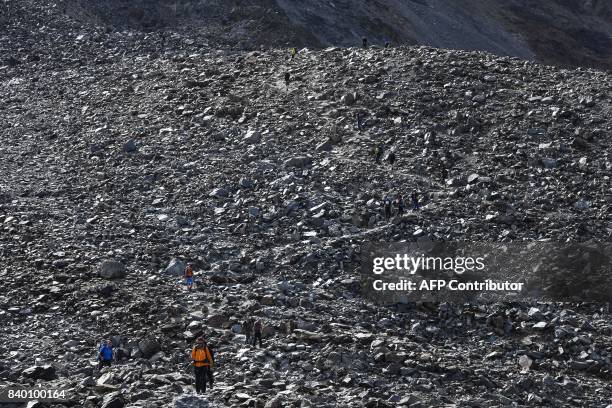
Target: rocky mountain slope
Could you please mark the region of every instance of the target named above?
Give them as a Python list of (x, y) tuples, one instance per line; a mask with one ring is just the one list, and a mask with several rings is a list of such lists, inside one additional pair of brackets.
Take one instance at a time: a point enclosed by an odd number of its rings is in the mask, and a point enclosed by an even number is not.
[(207, 32), (207, 37), (243, 47), (270, 46), (301, 46), (356, 45), (365, 35), (374, 43), (383, 44), (387, 39), (396, 44), (418, 44), (446, 48), (483, 51), (535, 60), (549, 64), (612, 68), (612, 3), (604, 0), (549, 0), (545, 1), (505, 0), (486, 1), (472, 0), (458, 2), (447, 0), (400, 0), (380, 1), (358, 0), (330, 1), (325, 0), (301, 1), (292, 0), (224, 1), (165, 0), (121, 2), (114, 0), (91, 1), (87, 0), (67, 0), (67, 12), (82, 21), (101, 23), (118, 27), (187, 27)]
[[(28, 16), (13, 8), (11, 24), (0, 32), (0, 97), (0, 332), (0, 380), (2, 384), (59, 386), (69, 388), (69, 401), (51, 406), (105, 407), (305, 406), (322, 407), (559, 406), (606, 407), (612, 399), (610, 366), (612, 331), (608, 305), (587, 303), (511, 302), (488, 304), (411, 304), (380, 307), (362, 297), (359, 282), (360, 250), (367, 241), (434, 240), (486, 241), (608, 241), (612, 235), (611, 76), (603, 71), (565, 70), (480, 52), (451, 51), (422, 47), (361, 50), (333, 48), (303, 52), (290, 61), (285, 50), (234, 52), (206, 47), (197, 35), (105, 32), (79, 24), (51, 9), (37, 8)], [(187, 351), (198, 333), (204, 333), (218, 352), (217, 384), (209, 396), (193, 396)], [(384, 221), (379, 199), (390, 191), (408, 193), (415, 188), (422, 194), (423, 209)], [(97, 372), (92, 368), (95, 345), (109, 336), (126, 357), (112, 368)], [(265, 322), (265, 349), (246, 346), (238, 322), (255, 315)], [(183, 262), (193, 262), (197, 275), (197, 290), (187, 294), (177, 276)], [(373, 162), (370, 148), (382, 142), (399, 157), (394, 168)], [(364, 122), (360, 131), (354, 119), (359, 112)]]

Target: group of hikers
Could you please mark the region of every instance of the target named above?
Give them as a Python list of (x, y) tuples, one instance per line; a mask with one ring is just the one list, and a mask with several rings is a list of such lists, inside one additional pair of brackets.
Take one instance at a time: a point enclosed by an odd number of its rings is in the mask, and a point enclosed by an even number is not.
[(262, 329), (263, 325), (260, 319), (255, 320), (251, 318), (245, 320), (242, 324), (242, 330), (245, 334), (246, 338), (245, 339), (245, 344), (251, 344), (251, 338), (252, 340), (252, 344), (255, 348), (259, 343), (259, 347), (262, 347)]
[[(294, 60), (296, 57), (298, 53), (298, 48), (294, 47), (289, 48), (290, 60)], [(291, 80), (290, 73), (286, 71), (284, 74), (284, 78), (287, 91)], [(369, 48), (368, 47), (368, 40), (365, 36), (362, 39), (362, 47), (365, 49)], [(386, 49), (390, 47), (390, 42), (387, 38), (384, 41), (384, 48)]]
[[(395, 197), (391, 198), (388, 194), (384, 196), (382, 204), (384, 212), (385, 220), (389, 220), (394, 214), (398, 215), (398, 216), (403, 214), (405, 210), (405, 203), (402, 194), (397, 193)], [(413, 211), (418, 211), (420, 208), (419, 200), (417, 191), (415, 189), (410, 196), (411, 206)]]
[[(206, 387), (207, 381), (212, 389), (214, 381), (213, 372), (215, 362), (213, 351), (202, 336), (198, 336), (192, 349), (190, 354), (195, 376), (195, 388), (197, 393), (201, 393), (206, 392)], [(263, 347), (262, 338), (263, 323), (261, 319), (247, 318), (241, 325), (241, 330), (245, 335), (245, 344), (255, 347)], [(102, 370), (103, 367), (111, 367), (113, 358), (120, 359), (119, 355), (113, 350), (113, 344), (111, 339), (106, 339), (101, 342), (97, 350), (98, 370)], [(183, 275), (188, 290), (192, 290), (194, 279), (194, 272), (192, 263), (186, 265)]]
[[(197, 393), (206, 393), (207, 382), (212, 389), (214, 382), (213, 372), (215, 365), (214, 354), (211, 348), (207, 343), (203, 336), (198, 336), (190, 352), (190, 356), (195, 376), (195, 389)], [(260, 319), (248, 318), (241, 325), (242, 331), (245, 335), (245, 344), (262, 347), (262, 334), (263, 324)], [(98, 355), (98, 369), (100, 370), (105, 367), (111, 367), (114, 355), (113, 344), (111, 338), (102, 341), (97, 351)], [(386, 220), (392, 216), (394, 206), (398, 215), (403, 214), (405, 205), (401, 194), (397, 194), (392, 201), (388, 195), (383, 198), (383, 204)], [(187, 264), (184, 270), (183, 278), (188, 291), (192, 291), (194, 283), (194, 272), (192, 264)], [(375, 159), (377, 163), (381, 162), (384, 152), (384, 146), (378, 144), (374, 151)], [(419, 206), (417, 193), (415, 190), (411, 195), (413, 210), (418, 210)], [(387, 161), (393, 166), (395, 159), (395, 154), (392, 150), (387, 156)], [(297, 56), (297, 48), (293, 47), (290, 50), (291, 60)], [(357, 122), (360, 131), (363, 125), (362, 117), (358, 113)], [(290, 74), (285, 72), (285, 82), (288, 87), (290, 81)], [(368, 39), (364, 37), (362, 41), (363, 48), (367, 48)], [(389, 42), (385, 41), (385, 48), (389, 48)]]
[[(202, 393), (206, 392), (207, 382), (212, 390), (214, 382), (214, 377), (213, 372), (215, 364), (214, 352), (207, 343), (203, 336), (198, 336), (191, 350), (190, 355), (195, 376), (195, 388), (197, 393)], [(113, 345), (111, 339), (107, 339), (102, 341), (98, 349), (98, 371), (105, 367), (111, 367), (113, 358), (115, 354), (113, 350)], [(259, 335), (261, 338), (261, 330), (259, 330)]]

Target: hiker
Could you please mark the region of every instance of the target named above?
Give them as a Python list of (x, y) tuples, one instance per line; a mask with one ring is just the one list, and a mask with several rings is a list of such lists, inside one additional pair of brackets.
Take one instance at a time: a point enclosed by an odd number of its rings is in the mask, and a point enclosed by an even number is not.
[(293, 60), (295, 57), (297, 53), (297, 49), (296, 47), (292, 47), (290, 50), (291, 59)]
[(392, 151), (388, 154), (387, 160), (391, 166), (392, 170), (394, 165), (394, 164), (396, 160), (396, 156), (394, 152)]
[(186, 285), (188, 290), (191, 291), (193, 286), (193, 269), (191, 264), (188, 264), (185, 269), (184, 273), (184, 277)]
[(111, 364), (113, 355), (112, 340), (108, 339), (104, 341), (103, 340), (98, 350), (98, 370), (100, 370), (105, 366), (111, 367)]
[(191, 357), (193, 362), (195, 377), (195, 386), (197, 394), (206, 392), (206, 382), (210, 374), (207, 372), (212, 369), (213, 359), (209, 349), (206, 344), (203, 337), (198, 337), (194, 346), (191, 352)]
[(368, 41), (366, 37), (363, 37), (362, 40), (362, 45), (365, 50), (367, 47), (367, 43)]
[(290, 82), (290, 74), (289, 72), (285, 72), (284, 76), (286, 87), (288, 87)]
[(402, 195), (398, 193), (394, 201), (395, 206), (397, 209), (397, 213), (398, 215), (402, 215), (404, 212), (404, 205), (405, 207), (404, 201)]
[(384, 48), (387, 49), (388, 49), (390, 45), (390, 43), (388, 39), (386, 41), (385, 39)]
[(259, 319), (254, 323), (253, 328), (253, 346), (256, 346), (258, 341), (260, 349), (262, 346), (262, 323), (260, 319)]
[(244, 332), (246, 337), (245, 340), (245, 344), (250, 344), (251, 334), (252, 334), (253, 326), (251, 319), (245, 319), (245, 320), (242, 324), (242, 329)]
[(335, 259), (341, 272), (344, 272), (344, 258), (345, 258), (343, 250), (339, 250), (335, 255)]
[(388, 220), (391, 218), (392, 212), (392, 202), (388, 195), (385, 195), (384, 199), (383, 200), (383, 205), (384, 209), (385, 219)]
[(419, 206), (418, 195), (416, 190), (412, 190), (414, 191), (411, 194), (412, 209), (415, 210), (413, 211), (419, 210)]
[(361, 111), (356, 113), (357, 127), (359, 131), (361, 131), (363, 130), (362, 117)]
[(378, 165), (379, 164), (384, 152), (384, 147), (382, 143), (381, 143), (375, 147), (375, 152), (374, 150), (375, 156), (375, 161)]
[(443, 166), (441, 169), (441, 179), (444, 183), (448, 177), (448, 173), (449, 175), (447, 168)]
[(215, 359), (215, 355), (213, 346), (209, 344), (204, 339), (204, 346), (208, 348), (211, 358), (211, 365), (210, 365), (208, 370), (207, 371), (207, 377), (209, 384), (210, 389), (212, 389), (214, 384), (214, 377)]

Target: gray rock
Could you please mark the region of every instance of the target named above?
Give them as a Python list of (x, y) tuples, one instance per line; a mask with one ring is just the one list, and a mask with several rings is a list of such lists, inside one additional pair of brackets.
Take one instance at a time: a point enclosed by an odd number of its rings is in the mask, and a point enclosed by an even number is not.
[(333, 148), (332, 142), (328, 140), (328, 141), (323, 142), (318, 145), (317, 146), (315, 150), (320, 152), (325, 151), (330, 152)]
[(121, 393), (117, 391), (106, 395), (103, 400), (100, 408), (124, 408), (126, 403), (124, 398)]
[(132, 153), (137, 151), (139, 149), (138, 148), (134, 140), (133, 139), (129, 139), (123, 146), (123, 151), (127, 153)]
[(551, 158), (542, 158), (541, 161), (543, 166), (548, 169), (552, 169), (557, 167), (557, 161)]
[(283, 404), (281, 399), (279, 397), (275, 397), (273, 398), (268, 400), (264, 406), (264, 408), (282, 408)]
[(289, 159), (284, 162), (284, 166), (287, 168), (295, 167), (299, 168), (303, 168), (309, 166), (312, 162), (312, 158), (305, 156), (298, 156)]
[(124, 264), (119, 261), (113, 260), (108, 260), (103, 262), (100, 266), (99, 273), (100, 276), (106, 279), (116, 279), (125, 277), (127, 272)]
[(48, 365), (42, 366), (34, 366), (24, 369), (21, 374), (25, 377), (33, 379), (46, 380), (48, 381), (56, 378), (56, 371), (54, 366)]
[(229, 195), (229, 191), (223, 188), (215, 188), (209, 195), (209, 197), (212, 197), (220, 199), (223, 198), (227, 198)]
[(197, 396), (189, 395), (186, 395), (175, 398), (173, 401), (173, 408), (210, 408), (212, 407), (206, 398)]
[(246, 134), (243, 140), (248, 144), (256, 144), (260, 142), (261, 140), (261, 133), (258, 132), (254, 130), (249, 130)]
[(142, 354), (144, 358), (150, 358), (159, 351), (161, 350), (161, 346), (155, 338), (149, 337), (142, 340), (138, 343), (138, 347)]
[(356, 98), (355, 94), (351, 93), (346, 93), (348, 94), (344, 94), (341, 98), (341, 103), (345, 104), (345, 105), (349, 106), (354, 104), (356, 100)]
[(164, 271), (164, 274), (168, 275), (181, 276), (183, 275), (186, 267), (186, 263), (185, 263), (179, 259), (175, 258), (176, 259), (172, 259)]

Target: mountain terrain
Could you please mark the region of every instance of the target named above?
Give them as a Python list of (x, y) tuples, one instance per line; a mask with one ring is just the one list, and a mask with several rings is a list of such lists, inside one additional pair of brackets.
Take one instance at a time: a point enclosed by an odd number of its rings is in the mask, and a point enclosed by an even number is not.
[[(300, 3), (198, 2), (215, 21), (198, 31), (189, 28), (200, 16), (152, 12), (166, 3), (101, 2), (96, 3), (26, 1), (2, 3), (0, 19), (0, 279), (0, 385), (67, 389), (67, 401), (29, 404), (33, 407), (383, 407), (611, 407), (612, 320), (608, 303), (592, 297), (579, 286), (585, 281), (611, 294), (609, 275), (594, 275), (586, 264), (565, 302), (546, 299), (456, 302), (396, 302), (379, 305), (363, 295), (361, 275), (362, 251), (369, 242), (574, 242), (578, 247), (567, 256), (577, 263), (612, 237), (612, 78), (606, 70), (556, 67), (498, 53), (403, 44), (386, 49), (330, 46), (313, 23), (298, 25)], [(188, 352), (199, 334), (205, 336), (216, 352), (215, 387), (203, 396), (194, 395)], [(381, 206), (383, 196), (417, 191), (421, 207), (385, 219)], [(96, 347), (102, 338), (110, 338), (119, 354), (112, 368), (95, 369)], [(252, 316), (264, 322), (264, 347), (247, 346), (241, 323)], [(188, 293), (179, 276), (188, 261), (194, 265), (197, 286)], [(286, 48), (287, 32), (309, 46), (291, 60)], [(397, 156), (393, 167), (385, 160), (377, 163), (371, 151), (378, 145)], [(603, 2), (586, 2), (593, 18), (604, 18), (609, 7)], [(554, 284), (555, 268), (525, 273)], [(309, 2), (313, 9), (329, 11), (349, 2)], [(377, 2), (365, 3), (346, 12), (348, 17)], [(557, 2), (558, 10), (571, 10), (572, 2)], [(415, 2), (421, 8), (435, 3)]]

